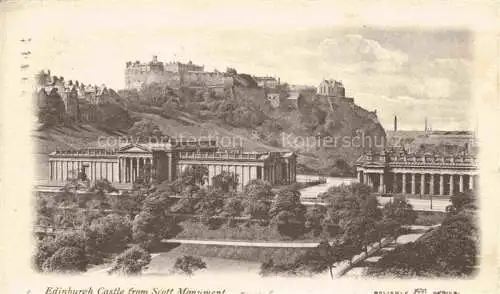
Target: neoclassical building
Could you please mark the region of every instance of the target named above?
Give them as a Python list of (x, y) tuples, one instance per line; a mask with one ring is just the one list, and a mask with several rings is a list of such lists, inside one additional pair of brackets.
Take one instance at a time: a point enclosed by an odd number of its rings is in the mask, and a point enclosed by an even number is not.
[(132, 144), (126, 145), (116, 150), (96, 149), (70, 150), (59, 150), (52, 152), (49, 156), (49, 186), (61, 186), (71, 179), (76, 179), (83, 174), (90, 182), (107, 179), (117, 188), (123, 190), (130, 189), (137, 180), (157, 181), (174, 180), (185, 170), (190, 166), (205, 166), (208, 171), (205, 184), (211, 186), (213, 177), (224, 171), (231, 172), (237, 177), (238, 188), (245, 186), (250, 180), (257, 179), (265, 180), (275, 185), (292, 183), (296, 181), (296, 155), (292, 152), (244, 152), (240, 150), (223, 150), (218, 147), (215, 140), (193, 142), (171, 138), (167, 143)]
[(359, 182), (367, 184), (372, 187), (373, 191), (381, 193), (407, 194), (447, 196), (470, 189), (471, 190), (475, 189), (477, 185), (478, 170), (477, 169), (478, 163), (476, 157), (470, 154), (454, 155), (420, 154), (409, 154), (402, 152), (382, 152), (378, 153), (369, 153), (362, 156), (356, 162), (357, 177)]

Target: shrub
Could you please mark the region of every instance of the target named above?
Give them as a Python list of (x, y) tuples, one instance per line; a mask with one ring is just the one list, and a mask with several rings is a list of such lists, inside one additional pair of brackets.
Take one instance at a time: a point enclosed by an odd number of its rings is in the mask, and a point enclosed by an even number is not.
[(151, 255), (143, 248), (139, 246), (135, 246), (126, 250), (115, 258), (113, 266), (109, 271), (110, 274), (115, 273), (123, 274), (128, 275), (136, 275), (140, 274), (145, 267), (150, 263), (151, 259)]
[(88, 262), (85, 252), (81, 247), (62, 247), (57, 250), (51, 257), (45, 260), (42, 267), (45, 271), (56, 272), (82, 272), (86, 271), (87, 266)]
[(172, 270), (176, 273), (180, 273), (189, 275), (193, 275), (195, 271), (201, 270), (202, 269), (206, 269), (206, 263), (198, 257), (188, 256), (190, 255), (186, 255), (181, 258), (177, 258)]

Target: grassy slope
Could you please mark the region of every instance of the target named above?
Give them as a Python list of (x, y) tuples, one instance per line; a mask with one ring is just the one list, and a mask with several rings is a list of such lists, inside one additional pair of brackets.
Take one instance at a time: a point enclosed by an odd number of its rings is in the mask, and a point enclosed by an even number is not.
[[(269, 134), (267, 130), (259, 126), (254, 130), (234, 127), (215, 121), (204, 121), (186, 112), (172, 110), (168, 117), (150, 113), (123, 111), (128, 105), (127, 100), (115, 94), (110, 96), (115, 100), (108, 102), (107, 107), (99, 110), (104, 113), (108, 120), (93, 124), (54, 127), (35, 131), (33, 135), (38, 146), (40, 172), (45, 172), (44, 163), (47, 159), (47, 154), (58, 148), (63, 149), (98, 147), (98, 139), (104, 137), (112, 137), (127, 136), (126, 131), (134, 121), (146, 118), (151, 119), (168, 136), (198, 137), (209, 136), (215, 137), (223, 147), (235, 147), (242, 146), (245, 150), (260, 151), (279, 151), (292, 150), (300, 152), (298, 162), (316, 170), (328, 171), (337, 158), (342, 158), (348, 162), (352, 162), (358, 157), (362, 150), (358, 148), (345, 148), (315, 149), (293, 148), (293, 146), (275, 147), (282, 144), (282, 135), (276, 131), (272, 136), (278, 144), (269, 145), (270, 139), (259, 139), (255, 132)], [(291, 110), (285, 105), (280, 109), (274, 110), (270, 109), (262, 89), (244, 88), (237, 88), (234, 92), (234, 98), (243, 104), (251, 102), (266, 110), (268, 116), (278, 121), (283, 128), (282, 132), (304, 137), (311, 136), (311, 132), (301, 122), (301, 117), (309, 112), (308, 108)], [(314, 99), (313, 104), (319, 103), (319, 107), (328, 111), (327, 120), (336, 122), (336, 127), (332, 134), (336, 136), (352, 136), (355, 129), (362, 129), (367, 133), (382, 135), (384, 131), (378, 123), (367, 118), (367, 111), (355, 105), (351, 106), (340, 105), (333, 114), (325, 102)]]
[[(108, 142), (116, 142), (115, 138), (127, 136), (126, 130), (109, 130), (106, 126), (98, 124), (81, 124), (75, 125), (59, 126), (36, 130), (33, 133), (36, 148), (36, 168), (37, 178), (42, 179), (47, 178), (47, 168), (48, 154), (57, 149), (74, 149), (98, 147), (104, 147), (99, 145), (99, 138), (113, 138)], [(237, 145), (242, 145), (246, 150), (263, 151), (278, 151), (283, 149), (272, 147), (264, 144), (253, 139), (248, 131), (239, 129), (220, 126), (212, 123), (201, 122), (193, 118), (188, 114), (179, 112), (179, 116), (175, 118), (165, 118), (155, 114), (141, 113), (130, 113), (131, 119), (136, 120), (143, 118), (147, 118), (153, 120), (160, 128), (165, 135), (174, 136), (181, 135), (185, 137), (194, 136), (216, 136), (220, 139), (224, 139), (224, 145), (234, 145), (230, 142), (234, 142)], [(117, 146), (106, 146), (112, 148)]]

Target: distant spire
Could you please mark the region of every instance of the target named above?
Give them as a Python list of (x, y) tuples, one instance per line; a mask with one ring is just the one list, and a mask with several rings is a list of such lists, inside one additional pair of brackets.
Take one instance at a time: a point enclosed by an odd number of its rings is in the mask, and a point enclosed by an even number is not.
[(394, 119), (394, 132), (397, 132), (397, 117), (395, 114)]

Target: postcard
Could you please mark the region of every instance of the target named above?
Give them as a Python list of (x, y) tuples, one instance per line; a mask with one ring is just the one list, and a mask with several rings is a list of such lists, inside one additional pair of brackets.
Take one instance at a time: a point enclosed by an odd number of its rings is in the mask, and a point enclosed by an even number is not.
[(72, 294), (376, 293), (497, 293), (499, 284), (498, 264), (500, 149), (498, 144), (500, 119), (497, 7), (494, 1), (201, 1), (93, 1), (2, 1), (1, 8), (0, 66), (1, 129), (0, 152), (2, 293)]

